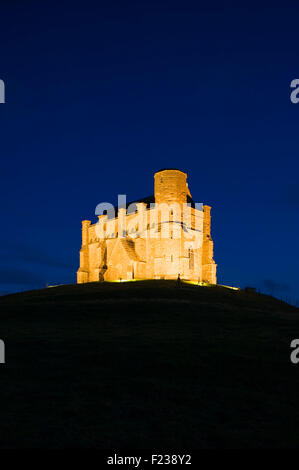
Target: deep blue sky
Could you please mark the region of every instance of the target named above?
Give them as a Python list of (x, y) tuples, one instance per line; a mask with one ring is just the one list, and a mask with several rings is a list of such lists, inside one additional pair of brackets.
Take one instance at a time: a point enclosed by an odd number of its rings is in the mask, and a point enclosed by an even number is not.
[(299, 300), (298, 244), (299, 210), (298, 156), (299, 152), (299, 106), (290, 102), (290, 81), (299, 77), (298, 2), (280, 2), (280, 7), (270, 2), (212, 2), (166, 1), (52, 2), (2, 0), (0, 8), (1, 19), (0, 40), (0, 77), (6, 83), (6, 103), (0, 105), (1, 171), (0, 294), (53, 284), (75, 282), (81, 238), (81, 219), (94, 219), (95, 206), (102, 201), (115, 202), (118, 193), (125, 193), (133, 200), (153, 193), (153, 173), (163, 167), (177, 167), (186, 171), (193, 200), (212, 205), (212, 232), (220, 283), (239, 286), (252, 285), (265, 291), (274, 288), (274, 294)]

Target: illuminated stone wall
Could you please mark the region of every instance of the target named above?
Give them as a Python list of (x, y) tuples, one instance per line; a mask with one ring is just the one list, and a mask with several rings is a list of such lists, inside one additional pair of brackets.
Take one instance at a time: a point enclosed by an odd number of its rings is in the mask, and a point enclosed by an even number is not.
[[(202, 209), (190, 208), (190, 216), (183, 218), (183, 206), (191, 197), (186, 179), (187, 175), (180, 170), (161, 170), (155, 174), (155, 207), (148, 208), (146, 203), (142, 202), (137, 203), (137, 212), (126, 214), (126, 209), (119, 209), (117, 217), (109, 220), (106, 215), (100, 215), (99, 222), (105, 230), (105, 235), (99, 235), (99, 224), (92, 224), (87, 220), (82, 221), (82, 246), (80, 252), (80, 265), (77, 275), (77, 283), (93, 282), (103, 280), (109, 281), (139, 279), (177, 279), (179, 273), (182, 279), (198, 282), (205, 282), (216, 284), (216, 265), (213, 259), (213, 243), (211, 237), (211, 208), (205, 204)], [(126, 232), (122, 233), (125, 221)], [(124, 238), (119, 237), (120, 232)]]

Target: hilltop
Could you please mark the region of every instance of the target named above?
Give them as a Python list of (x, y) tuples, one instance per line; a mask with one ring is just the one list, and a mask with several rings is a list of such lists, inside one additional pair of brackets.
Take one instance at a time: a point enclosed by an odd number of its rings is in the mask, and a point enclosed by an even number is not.
[(299, 417), (298, 390), (299, 386), (299, 366), (290, 362), (290, 341), (299, 337), (299, 310), (272, 297), (217, 287), (203, 287), (186, 284), (179, 290), (172, 281), (142, 281), (126, 283), (97, 283), (61, 286), (0, 297), (0, 338), (6, 342), (6, 365), (0, 365), (1, 382), (0, 393), (0, 447), (95, 447), (107, 449), (158, 448), (182, 449), (248, 447), (299, 447), (297, 424)]

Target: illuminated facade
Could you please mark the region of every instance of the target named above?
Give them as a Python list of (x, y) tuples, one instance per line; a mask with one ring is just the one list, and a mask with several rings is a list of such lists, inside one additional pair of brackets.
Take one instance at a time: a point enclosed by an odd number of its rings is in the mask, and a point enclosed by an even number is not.
[(216, 284), (216, 265), (213, 259), (213, 242), (211, 238), (211, 222), (210, 209), (208, 205), (194, 204), (188, 186), (186, 173), (176, 169), (165, 169), (154, 174), (155, 184), (154, 196), (136, 201), (125, 207), (120, 207), (110, 213), (100, 214), (98, 222), (92, 225), (90, 220), (82, 221), (82, 246), (80, 252), (80, 266), (77, 272), (77, 283), (84, 283), (105, 280), (109, 281), (143, 279), (177, 279), (178, 275), (183, 279), (191, 281)]

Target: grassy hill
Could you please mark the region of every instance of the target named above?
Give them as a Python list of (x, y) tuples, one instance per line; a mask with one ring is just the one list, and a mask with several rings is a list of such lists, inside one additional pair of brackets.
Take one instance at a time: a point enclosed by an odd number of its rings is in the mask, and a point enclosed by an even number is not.
[(144, 282), (70, 285), (0, 297), (0, 337), (6, 344), (6, 364), (0, 366), (0, 447), (95, 447), (107, 449), (154, 448), (193, 449), (222, 447), (299, 447), (299, 397), (299, 366), (290, 362), (290, 341), (299, 337), (299, 310), (271, 297), (216, 287), (183, 286), (179, 290), (172, 281), (142, 281)]

